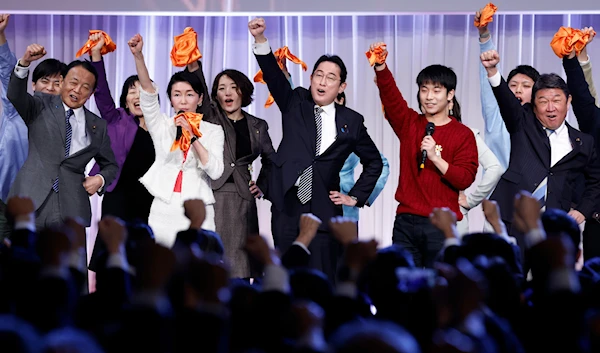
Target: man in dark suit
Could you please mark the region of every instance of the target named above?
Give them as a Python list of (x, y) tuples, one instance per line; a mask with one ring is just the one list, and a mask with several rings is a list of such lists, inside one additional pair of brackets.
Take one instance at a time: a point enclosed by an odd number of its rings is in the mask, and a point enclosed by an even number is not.
[[(59, 225), (69, 217), (82, 219), (84, 226), (90, 226), (91, 216), (89, 196), (97, 192), (101, 193), (106, 185), (110, 184), (114, 178), (118, 169), (106, 129), (106, 122), (86, 109), (84, 105), (96, 88), (97, 72), (89, 62), (75, 61), (68, 65), (63, 78), (59, 96), (37, 93), (33, 97), (27, 93), (27, 79), (30, 63), (41, 58), (46, 54), (45, 48), (37, 44), (31, 44), (27, 49), (23, 57), (18, 61), (10, 80), (7, 96), (29, 128), (29, 154), (10, 191), (9, 197), (16, 195), (30, 197), (36, 206), (36, 227), (40, 228), (53, 225)], [(85, 177), (84, 172), (86, 166), (93, 157), (101, 167), (100, 173), (92, 177)]]
[[(496, 67), (499, 61), (499, 54), (494, 50), (481, 53), (481, 60), (488, 73), (488, 77), (499, 106), (502, 117), (511, 136), (511, 154), (508, 169), (502, 177), (490, 199), (497, 201), (510, 234), (515, 235), (523, 249), (523, 237), (510, 226), (513, 220), (513, 207), (515, 195), (521, 190), (530, 191), (543, 207), (562, 209), (579, 223), (592, 216), (597, 198), (600, 196), (600, 170), (592, 137), (573, 128), (565, 121), (571, 97), (565, 81), (556, 74), (543, 74), (536, 82), (532, 91), (532, 103), (521, 105), (499, 73)], [(584, 175), (587, 190), (576, 205), (572, 202), (579, 198), (574, 190), (577, 178)]]
[[(582, 68), (574, 50), (571, 54), (563, 58), (563, 65), (567, 78), (567, 85), (572, 93), (573, 101), (573, 111), (578, 121), (579, 129), (583, 132), (588, 133), (594, 137), (596, 153), (600, 153), (600, 109), (595, 103), (595, 99), (591, 93)], [(586, 261), (594, 257), (600, 257), (600, 238), (598, 234), (600, 231), (600, 199), (595, 204), (591, 217), (587, 219), (583, 235), (583, 254)], [(582, 51), (589, 62), (589, 57), (585, 54), (587, 50), (585, 47)]]
[[(274, 206), (272, 209), (276, 227), (273, 231), (276, 246), (284, 253), (292, 244), (298, 235), (300, 215), (304, 213), (312, 213), (323, 221), (342, 214), (342, 205), (362, 207), (372, 192), (381, 173), (383, 165), (379, 152), (366, 130), (363, 117), (350, 109), (334, 103), (337, 96), (345, 90), (347, 73), (343, 61), (337, 56), (322, 55), (313, 67), (310, 90), (300, 87), (293, 90), (278, 64), (264, 35), (265, 25), (264, 19), (258, 18), (249, 22), (249, 30), (256, 40), (253, 49), (266, 82), (282, 114), (283, 138), (276, 154), (273, 158), (269, 189), (269, 196)], [(311, 266), (321, 270), (333, 280), (341, 247), (329, 233), (328, 222), (323, 222), (316, 237), (309, 247), (311, 253)], [(346, 159), (352, 151), (359, 157), (364, 171), (353, 188), (345, 195), (339, 192), (339, 173)]]

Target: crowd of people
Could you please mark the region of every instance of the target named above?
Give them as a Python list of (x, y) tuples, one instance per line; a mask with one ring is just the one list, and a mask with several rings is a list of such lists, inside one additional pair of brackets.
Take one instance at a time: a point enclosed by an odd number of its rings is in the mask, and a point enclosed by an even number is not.
[[(592, 27), (574, 31), (580, 43), (564, 47), (561, 55), (567, 79), (520, 64), (504, 79), (497, 68), (500, 58), (487, 27), (488, 6), (475, 13), (475, 23), (479, 31), (483, 133), (462, 124), (455, 71), (443, 65), (429, 65), (416, 76), (418, 109), (410, 108), (387, 65), (388, 45), (375, 41), (367, 50), (385, 117), (401, 143), (398, 157), (400, 172), (395, 198), (398, 202), (391, 247), (380, 248), (375, 240), (366, 241), (358, 237), (358, 209), (373, 204), (389, 177), (388, 162), (368, 134), (362, 115), (346, 106), (347, 69), (340, 56), (325, 54), (313, 64), (309, 88), (295, 87), (282, 58), (273, 52), (262, 17), (248, 22), (254, 56), (282, 119), (283, 139), (275, 149), (265, 121), (243, 110), (253, 102), (254, 86), (245, 73), (226, 68), (214, 78), (210, 92), (198, 54), (182, 55), (196, 32), (187, 27), (171, 53), (172, 61), (185, 69), (174, 73), (166, 86), (168, 102), (159, 101), (159, 85), (150, 78), (143, 52), (144, 38), (137, 33), (127, 43), (138, 72), (124, 80), (118, 104), (110, 92), (103, 57), (110, 54), (111, 40), (106, 33), (91, 30), (86, 51), (90, 59), (63, 63), (53, 58), (38, 62), (31, 74), (34, 95), (27, 93), (31, 65), (47, 55), (44, 46), (33, 42), (19, 59), (10, 51), (5, 34), (10, 15), (0, 15), (0, 76), (2, 86), (1, 150), (0, 188), (0, 348), (8, 352), (415, 352), (600, 352), (600, 135), (600, 112), (586, 48), (596, 35)], [(86, 250), (86, 229), (91, 223), (90, 195), (104, 195), (96, 242), (88, 264)], [(260, 197), (272, 202), (272, 235), (260, 234), (256, 203)], [(486, 221), (483, 231), (469, 231), (467, 213), (481, 203)], [(473, 184), (479, 165), (485, 174), (473, 193), (463, 192)], [(572, 105), (580, 130), (566, 123), (568, 107)], [(87, 269), (96, 272), (95, 291), (88, 291)], [(100, 117), (84, 107), (93, 94)], [(260, 156), (262, 169), (254, 181), (252, 164)], [(161, 113), (161, 104), (171, 105), (175, 115)], [(354, 167), (362, 163), (361, 177), (354, 181)], [(96, 164), (87, 176), (84, 169), (93, 158)], [(580, 255), (585, 261), (582, 270), (575, 267)], [(264, 236), (273, 236), (273, 249)]]

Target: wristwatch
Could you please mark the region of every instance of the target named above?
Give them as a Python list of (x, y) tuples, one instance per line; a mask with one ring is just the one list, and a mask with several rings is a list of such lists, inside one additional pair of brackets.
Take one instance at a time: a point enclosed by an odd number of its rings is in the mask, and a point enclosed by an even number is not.
[(349, 197), (357, 203), (358, 202), (357, 197), (353, 196), (348, 195), (350, 196)]
[(192, 137), (190, 141), (190, 145), (192, 145), (198, 138), (199, 137), (195, 136), (193, 137)]

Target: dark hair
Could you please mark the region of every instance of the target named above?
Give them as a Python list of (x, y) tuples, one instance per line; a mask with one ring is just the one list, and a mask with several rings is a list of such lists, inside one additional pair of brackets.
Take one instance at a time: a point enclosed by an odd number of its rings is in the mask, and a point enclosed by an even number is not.
[(97, 86), (98, 80), (98, 75), (97, 71), (90, 61), (84, 60), (86, 61), (77, 60), (73, 61), (63, 70), (63, 72), (62, 76), (65, 78), (70, 70), (76, 67), (82, 66), (80, 67), (82, 67), (89, 72), (93, 74), (95, 80), (92, 91), (95, 91)]
[(212, 86), (211, 97), (213, 101), (217, 102), (217, 94), (219, 83), (221, 77), (226, 76), (233, 80), (237, 87), (236, 92), (241, 96), (242, 102), (241, 106), (246, 107), (251, 104), (253, 100), (252, 96), (254, 91), (254, 87), (252, 83), (246, 75), (241, 72), (237, 70), (232, 69), (228, 69), (219, 73), (215, 78)]
[(514, 69), (510, 72), (507, 78), (507, 82), (510, 82), (512, 78), (518, 74), (522, 74), (532, 79), (534, 83), (540, 78), (540, 74), (539, 73), (536, 69), (531, 66), (527, 65), (519, 65)]
[(341, 105), (346, 106), (346, 97), (345, 92), (341, 92), (341, 93), (337, 95), (336, 100), (342, 102)]
[(549, 74), (543, 74), (539, 76), (539, 78), (535, 83), (532, 89), (532, 103), (534, 102), (536, 95), (537, 91), (544, 89), (561, 89), (564, 93), (567, 99), (570, 95), (570, 92), (566, 83), (559, 75), (553, 73)]
[[(418, 87), (428, 83), (439, 84), (446, 88), (448, 92), (456, 89), (457, 81), (457, 76), (451, 68), (441, 65), (430, 65), (422, 70), (418, 75), (416, 81)], [(454, 117), (457, 121), (462, 122), (460, 105), (455, 94), (452, 99), (453, 107), (451, 116)], [(419, 93), (417, 91), (417, 99), (421, 113), (422, 111), (422, 106)]]
[(34, 70), (32, 76), (32, 82), (35, 83), (39, 80), (48, 77), (58, 76), (63, 75), (67, 67), (67, 64), (55, 59), (51, 58), (43, 61), (38, 64)]
[(175, 83), (181, 82), (185, 82), (191, 85), (192, 89), (199, 95), (201, 95), (204, 93), (202, 84), (199, 78), (194, 74), (187, 71), (181, 71), (172, 75), (172, 76), (167, 87), (167, 95), (170, 100), (172, 87)]
[(340, 84), (346, 82), (347, 74), (347, 70), (345, 65), (343, 61), (339, 56), (335, 55), (332, 55), (327, 54), (323, 55), (318, 59), (314, 65), (313, 70), (311, 75), (313, 75), (317, 69), (318, 66), (323, 62), (331, 62), (337, 65), (340, 69)]
[(137, 75), (133, 75), (129, 77), (128, 77), (124, 83), (122, 89), (120, 99), (120, 107), (125, 109), (127, 113), (131, 113), (127, 107), (127, 97), (129, 89), (134, 88), (136, 82), (139, 82), (139, 78)]
[(542, 224), (548, 237), (555, 236), (566, 235), (573, 243), (575, 254), (576, 255), (579, 249), (580, 239), (580, 230), (579, 226), (575, 220), (569, 216), (567, 212), (559, 209), (548, 208), (544, 212), (541, 217)]

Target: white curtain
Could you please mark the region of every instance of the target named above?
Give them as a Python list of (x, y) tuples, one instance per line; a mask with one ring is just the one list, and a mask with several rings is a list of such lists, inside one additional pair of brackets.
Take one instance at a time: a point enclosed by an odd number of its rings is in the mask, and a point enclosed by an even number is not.
[[(389, 160), (391, 172), (387, 185), (375, 204), (360, 211), (360, 236), (365, 239), (376, 238), (382, 247), (390, 244), (397, 203), (394, 198), (399, 176), (399, 141), (383, 118), (377, 89), (373, 82), (374, 72), (369, 66), (364, 53), (372, 42), (385, 41), (390, 51), (388, 62), (400, 89), (412, 107), (417, 108), (415, 78), (420, 70), (429, 64), (441, 64), (453, 67), (458, 77), (457, 97), (462, 107), (464, 124), (483, 130), (479, 92), (479, 50), (477, 29), (473, 25), (473, 15), (392, 15), (388, 16), (311, 16), (267, 17), (267, 36), (274, 50), (285, 45), (309, 65), (309, 72), (302, 72), (299, 66), (287, 63), (295, 85), (307, 87), (312, 66), (318, 57), (325, 53), (339, 54), (348, 68), (348, 86), (346, 90), (348, 106), (364, 115), (368, 130), (378, 147)], [(144, 52), (151, 76), (159, 86), (163, 111), (171, 110), (165, 92), (170, 75), (181, 69), (172, 66), (169, 58), (174, 36), (180, 34), (186, 26), (191, 26), (198, 32), (205, 73), (209, 81), (224, 68), (238, 69), (252, 78), (259, 68), (251, 52), (252, 39), (247, 30), (248, 17), (89, 16), (45, 15), (14, 15), (6, 32), (11, 48), (20, 57), (29, 43), (39, 43), (46, 47), (48, 56), (69, 62), (86, 40), (88, 29), (101, 29), (110, 34), (117, 45), (117, 51), (105, 56), (109, 83), (114, 97), (119, 97), (123, 81), (135, 72), (134, 62), (126, 45), (127, 40), (138, 32), (144, 37)], [(555, 72), (564, 76), (560, 60), (551, 51), (549, 43), (559, 26), (594, 26), (600, 29), (600, 15), (499, 15), (489, 27), (501, 55), (500, 69), (505, 74), (519, 64), (531, 64), (543, 73)], [(266, 85), (256, 84), (254, 103), (248, 107), (248, 112), (268, 121), (273, 144), (277, 147), (282, 137), (280, 115), (276, 105), (266, 110), (263, 105), (268, 95)], [(258, 201), (261, 233), (270, 235), (270, 204), (266, 201)], [(471, 230), (481, 230), (483, 215), (478, 207), (470, 212)], [(588, 50), (593, 63), (600, 55), (600, 50), (594, 41)], [(97, 113), (93, 99), (86, 106)], [(260, 164), (256, 161), (254, 170), (257, 176)], [(593, 76), (598, 83), (598, 69)], [(569, 121), (577, 125), (571, 116)]]

